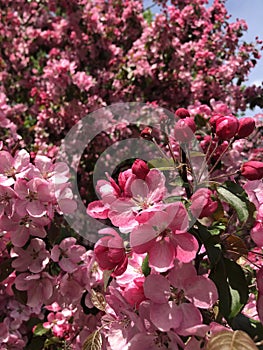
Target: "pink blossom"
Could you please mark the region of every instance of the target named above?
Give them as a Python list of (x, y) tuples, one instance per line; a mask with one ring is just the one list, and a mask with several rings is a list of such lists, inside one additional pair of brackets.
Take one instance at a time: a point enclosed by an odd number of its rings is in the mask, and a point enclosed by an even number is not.
[(158, 210), (148, 213), (143, 213), (136, 219), (139, 221), (140, 225), (133, 229), (130, 236), (130, 241), (132, 249), (137, 253), (141, 254), (147, 252), (149, 255), (149, 265), (159, 272), (163, 272), (173, 267), (175, 257), (176, 258), (184, 262), (189, 262), (194, 258), (198, 248), (197, 240), (190, 234), (186, 232), (188, 227), (188, 215), (186, 210), (181, 202), (177, 202), (163, 206), (162, 210)]
[(52, 248), (51, 253), (51, 258), (54, 262), (58, 262), (58, 264), (62, 270), (71, 273), (77, 270), (79, 266), (79, 264), (83, 261), (86, 250), (83, 246), (74, 244), (76, 243), (76, 239), (72, 237), (68, 237), (63, 240), (62, 241), (59, 245), (56, 245)]
[(46, 217), (36, 218), (32, 218), (27, 215), (23, 217), (21, 217), (15, 214), (12, 218), (8, 218), (3, 216), (0, 221), (0, 228), (6, 232), (10, 233), (12, 243), (17, 247), (23, 247), (26, 243), (31, 235), (42, 238), (46, 237), (46, 231), (44, 227), (50, 222)]
[(15, 280), (15, 285), (17, 289), (23, 291), (27, 291), (27, 305), (33, 307), (39, 306), (48, 301), (51, 297), (53, 293), (53, 278), (46, 272), (36, 274), (22, 273), (17, 276)]
[(30, 160), (29, 154), (24, 150), (20, 150), (20, 151), (16, 153), (15, 157), (12, 157), (10, 153), (6, 151), (0, 151), (0, 169), (1, 177), (1, 184), (5, 186), (9, 186), (14, 184), (15, 182), (14, 178), (16, 174), (21, 173), (26, 170), (29, 166)]
[(46, 247), (45, 242), (38, 238), (33, 238), (30, 243), (26, 250), (18, 247), (15, 247), (11, 256), (16, 258), (12, 263), (12, 266), (18, 271), (26, 271), (27, 269), (31, 272), (38, 273), (45, 269), (49, 261), (50, 253), (45, 249)]

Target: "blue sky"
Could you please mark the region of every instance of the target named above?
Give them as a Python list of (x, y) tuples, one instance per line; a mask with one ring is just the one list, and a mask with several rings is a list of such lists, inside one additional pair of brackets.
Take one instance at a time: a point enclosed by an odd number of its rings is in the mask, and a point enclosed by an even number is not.
[[(238, 18), (243, 19), (247, 22), (248, 26), (248, 30), (244, 34), (243, 39), (249, 42), (254, 41), (256, 36), (257, 36), (263, 40), (263, 27), (262, 23), (263, 15), (263, 0), (226, 0), (226, 6), (228, 13), (232, 16), (229, 21), (234, 21)], [(257, 84), (255, 85), (260, 85), (263, 80), (263, 52), (261, 52), (262, 58), (258, 62), (256, 66), (250, 74), (248, 81), (248, 85)], [(247, 115), (253, 115), (260, 112), (263, 113), (263, 110), (256, 108), (253, 112), (247, 111)], [(145, 6), (148, 6), (152, 4), (152, 0), (145, 0)], [(154, 12), (158, 12), (158, 8), (156, 6), (151, 10)], [(209, 4), (213, 2), (212, 0), (209, 0)]]

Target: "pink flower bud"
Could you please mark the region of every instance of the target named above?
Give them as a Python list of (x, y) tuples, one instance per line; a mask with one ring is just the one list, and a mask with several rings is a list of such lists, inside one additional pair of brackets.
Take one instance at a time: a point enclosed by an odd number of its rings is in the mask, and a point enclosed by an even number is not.
[(132, 166), (132, 170), (133, 174), (134, 174), (140, 179), (144, 180), (146, 176), (150, 170), (147, 164), (143, 161), (139, 159), (136, 159)]
[(191, 203), (190, 209), (193, 215), (197, 218), (209, 217), (210, 216), (215, 212), (218, 206), (217, 202), (212, 200), (211, 196), (213, 193), (210, 189), (206, 188), (200, 188), (193, 194), (191, 198), (192, 204)]
[(193, 119), (189, 117), (185, 117), (184, 119), (180, 119), (176, 124), (174, 128), (174, 135), (177, 141), (184, 142), (188, 142), (192, 140), (194, 136), (194, 132), (196, 131), (196, 125)]
[(176, 110), (175, 113), (175, 114), (178, 118), (183, 119), (187, 117), (190, 117), (190, 114), (188, 110), (184, 108), (180, 108)]
[(245, 177), (246, 179), (251, 180), (261, 180), (259, 179), (263, 178), (263, 162), (257, 161), (249, 161), (245, 163), (244, 162), (241, 168), (241, 175)]
[(254, 131), (255, 125), (255, 121), (253, 118), (247, 117), (239, 120), (239, 126), (237, 135), (241, 138), (244, 138), (248, 136)]
[(112, 275), (115, 276), (121, 275), (125, 271), (127, 267), (128, 259), (125, 250), (122, 238), (118, 234), (115, 230), (110, 228), (106, 228), (99, 231), (99, 233), (106, 233), (110, 235), (102, 238), (96, 243), (94, 250), (95, 256), (98, 263), (101, 269), (106, 270), (113, 270)]
[(216, 127), (216, 121), (220, 118), (224, 116), (220, 114), (215, 114), (217, 115), (213, 115), (210, 119), (209, 122), (212, 128), (215, 129)]
[(231, 116), (225, 116), (221, 117), (216, 120), (216, 135), (222, 140), (229, 140), (237, 133), (239, 125), (239, 123), (238, 119), (234, 116), (230, 115)]

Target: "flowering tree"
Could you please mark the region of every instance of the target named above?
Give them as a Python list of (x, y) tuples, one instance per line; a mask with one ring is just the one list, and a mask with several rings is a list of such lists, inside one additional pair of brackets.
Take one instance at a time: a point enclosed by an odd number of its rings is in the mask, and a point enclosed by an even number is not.
[[(263, 202), (262, 115), (238, 120), (237, 115), (249, 106), (262, 106), (262, 89), (244, 85), (249, 72), (259, 58), (260, 42), (248, 43), (240, 41), (247, 24), (243, 21), (230, 22), (223, 1), (216, 0), (209, 8), (205, 0), (160, 2), (162, 10), (154, 19), (140, 1), (1, 1), (1, 62), (0, 120), (1, 130), (0, 157), (0, 349), (187, 349), (217, 349), (219, 341), (252, 350), (263, 341), (263, 265), (262, 261), (263, 231)], [(103, 127), (86, 148), (78, 167), (78, 187), (89, 216), (107, 226), (99, 231), (100, 238), (94, 244), (78, 234), (64, 218), (74, 214), (79, 208), (71, 179), (75, 157), (59, 159), (60, 147), (70, 130), (87, 117), (86, 129), (95, 130), (100, 122)], [(94, 166), (102, 153), (116, 142), (130, 138), (147, 141), (162, 155), (148, 160), (130, 158), (121, 168), (117, 154), (111, 159), (117, 170), (98, 181), (94, 190), (92, 182)], [(108, 110), (85, 116), (114, 102), (148, 102), (136, 109), (127, 122), (125, 109), (120, 109), (123, 123), (116, 123), (116, 115)], [(149, 123), (137, 121), (139, 114), (148, 115)], [(77, 150), (80, 140), (76, 139), (68, 147)], [(153, 117), (158, 122), (151, 127)]]

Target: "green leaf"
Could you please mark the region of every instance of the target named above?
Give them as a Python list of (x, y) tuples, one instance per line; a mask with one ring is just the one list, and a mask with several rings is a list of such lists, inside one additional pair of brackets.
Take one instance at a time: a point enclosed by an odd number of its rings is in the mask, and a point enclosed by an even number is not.
[(220, 261), (210, 274), (210, 278), (213, 280), (217, 287), (219, 295), (219, 309), (222, 315), (228, 320), (230, 320), (237, 316), (247, 302), (248, 298), (248, 290), (247, 281), (244, 272), (240, 266), (235, 262), (225, 258), (221, 258)]
[(148, 253), (147, 255), (144, 259), (142, 263), (142, 271), (145, 277), (147, 277), (151, 272), (151, 268), (149, 266), (149, 258)]
[(44, 348), (47, 348), (51, 346), (51, 345), (60, 344), (61, 342), (61, 340), (57, 337), (53, 337), (46, 339), (46, 340), (44, 344)]
[(236, 210), (240, 222), (246, 222), (249, 216), (249, 213), (246, 202), (244, 201), (238, 196), (233, 193), (226, 188), (224, 187), (218, 187), (217, 190), (218, 193), (220, 198), (227, 203)]
[(206, 226), (203, 225), (199, 222), (197, 222), (198, 229), (197, 230), (193, 229), (190, 229), (190, 232), (199, 238), (199, 239), (204, 245), (206, 249), (207, 254), (212, 267), (216, 266), (217, 264), (220, 260), (222, 256), (222, 251), (219, 238), (215, 235), (212, 235), (209, 231)]
[(150, 25), (153, 20), (153, 15), (150, 9), (148, 9), (143, 12), (143, 17), (149, 25)]
[(39, 323), (35, 328), (33, 334), (34, 332), (34, 336), (41, 336), (49, 332), (49, 329), (45, 328), (42, 323)]
[(165, 203), (172, 203), (180, 201), (181, 203), (182, 199), (182, 196), (171, 196), (164, 199)]
[(158, 169), (163, 171), (168, 170), (174, 170), (174, 163), (172, 159), (160, 158), (155, 158), (157, 159), (153, 159), (149, 161), (148, 160), (148, 164), (149, 168), (158, 168)]

